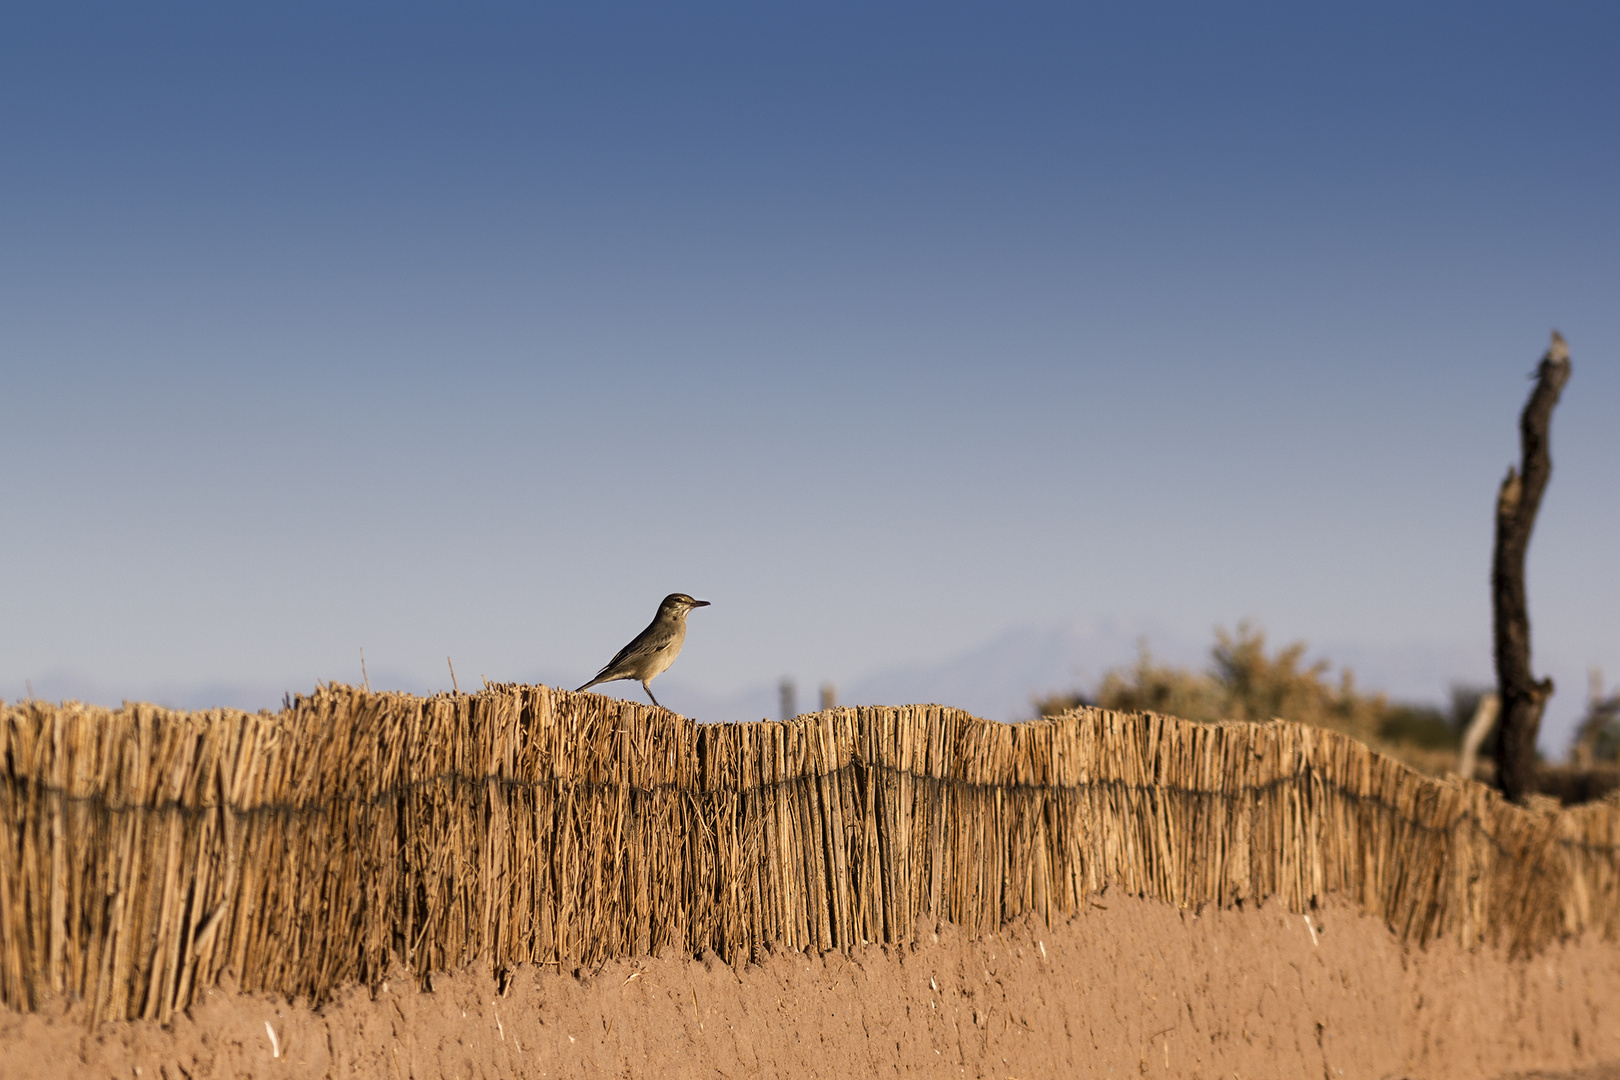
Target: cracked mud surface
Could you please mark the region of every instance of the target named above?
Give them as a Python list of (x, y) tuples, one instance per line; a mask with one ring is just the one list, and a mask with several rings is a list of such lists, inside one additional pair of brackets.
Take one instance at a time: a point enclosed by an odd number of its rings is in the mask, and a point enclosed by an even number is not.
[(812, 955), (781, 951), (737, 970), (711, 958), (648, 957), (610, 963), (592, 973), (528, 967), (512, 974), (503, 996), (486, 970), (436, 976), (431, 993), (395, 979), (375, 995), (354, 987), (319, 1011), (221, 987), (167, 1029), (148, 1023), (108, 1023), (88, 1031), (72, 1006), (52, 1003), (35, 1015), (0, 1012), (0, 1078), (107, 1077), (172, 1080), (233, 1077), (765, 1077), (927, 1076), (942, 1077), (1371, 1077), (1620, 1080), (1620, 944), (1589, 940), (1567, 943), (1526, 961), (1449, 945), (1401, 946), (1382, 923), (1345, 905), (1328, 904), (1308, 918), (1271, 904), (1260, 909), (1194, 912), (1111, 893), (1097, 897), (1085, 913), (1053, 926), (1024, 919), (995, 937), (972, 942), (950, 925), (924, 927), (917, 946)]

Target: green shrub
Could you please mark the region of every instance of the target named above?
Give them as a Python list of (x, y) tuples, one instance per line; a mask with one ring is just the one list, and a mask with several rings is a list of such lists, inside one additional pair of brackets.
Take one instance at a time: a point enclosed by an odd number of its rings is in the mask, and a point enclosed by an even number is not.
[(1379, 736), (1387, 742), (1408, 743), (1422, 748), (1456, 750), (1460, 744), (1460, 732), (1440, 709), (1428, 706), (1396, 704), (1390, 706), (1380, 721)]

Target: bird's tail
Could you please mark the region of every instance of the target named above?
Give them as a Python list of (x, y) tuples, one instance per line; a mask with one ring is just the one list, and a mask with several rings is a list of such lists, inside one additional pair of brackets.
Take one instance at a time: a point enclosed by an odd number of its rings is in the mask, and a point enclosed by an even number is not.
[(576, 689), (576, 693), (581, 692), (604, 681), (602, 678), (596, 678)]

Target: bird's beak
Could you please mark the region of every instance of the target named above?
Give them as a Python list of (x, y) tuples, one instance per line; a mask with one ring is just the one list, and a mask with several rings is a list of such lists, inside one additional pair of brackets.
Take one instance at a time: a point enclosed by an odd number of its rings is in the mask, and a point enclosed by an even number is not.
[(707, 601), (695, 600), (692, 603), (692, 607), (710, 606), (710, 602)]

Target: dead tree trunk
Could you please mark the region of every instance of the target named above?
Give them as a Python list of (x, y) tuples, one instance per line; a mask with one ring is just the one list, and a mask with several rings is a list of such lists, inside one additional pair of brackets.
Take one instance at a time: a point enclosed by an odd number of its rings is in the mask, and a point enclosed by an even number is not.
[(1522, 464), (1516, 469), (1511, 466), (1500, 490), (1497, 506), (1492, 581), (1494, 656), (1501, 704), (1499, 782), (1507, 798), (1520, 801), (1535, 789), (1535, 745), (1544, 708), (1554, 689), (1551, 678), (1536, 680), (1531, 672), (1530, 629), (1525, 582), (1526, 553), (1539, 506), (1552, 469), (1548, 446), (1551, 415), (1572, 369), (1565, 340), (1554, 331), (1551, 344), (1538, 366), (1535, 386), (1520, 419)]

